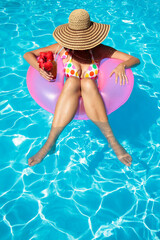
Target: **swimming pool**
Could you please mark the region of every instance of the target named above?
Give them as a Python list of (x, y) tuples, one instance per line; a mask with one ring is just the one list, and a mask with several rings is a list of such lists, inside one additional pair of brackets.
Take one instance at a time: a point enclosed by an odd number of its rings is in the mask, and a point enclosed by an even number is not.
[[(160, 0), (152, 2), (147, 0), (137, 1), (119, 1), (113, 0), (109, 2), (102, 0), (84, 2), (80, 1), (11, 1), (0, 1), (0, 50), (1, 56), (0, 61), (1, 97), (1, 126), (0, 151), (1, 157), (0, 168), (1, 172), (0, 183), (0, 226), (1, 240), (26, 240), (30, 239), (42, 240), (72, 240), (76, 239), (85, 240), (97, 239), (118, 240), (143, 240), (160, 239), (160, 203), (159, 199), (160, 151), (160, 116), (159, 112), (160, 106), (160, 69), (159, 64), (160, 60), (159, 51), (160, 24), (159, 20)], [(140, 58), (141, 64), (132, 69), (135, 79), (134, 89), (128, 101), (116, 111), (109, 115), (109, 120), (114, 133), (118, 140), (132, 156), (133, 160), (131, 167), (127, 167), (118, 160), (113, 151), (109, 148), (105, 138), (91, 121), (79, 121), (73, 120), (64, 130), (57, 141), (55, 154), (46, 156), (42, 163), (30, 168), (28, 164), (28, 158), (37, 152), (44, 143), (48, 135), (51, 125), (53, 115), (45, 111), (31, 98), (26, 85), (26, 74), (29, 66), (23, 58), (23, 54), (28, 51), (55, 43), (52, 34), (55, 27), (68, 21), (69, 13), (77, 8), (83, 8), (88, 11), (93, 21), (110, 24), (111, 29), (104, 43), (119, 50)]]

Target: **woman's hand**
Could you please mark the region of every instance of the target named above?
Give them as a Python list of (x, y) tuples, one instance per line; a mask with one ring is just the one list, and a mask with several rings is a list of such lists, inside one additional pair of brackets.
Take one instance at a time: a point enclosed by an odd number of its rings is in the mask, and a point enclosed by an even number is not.
[(55, 82), (54, 81), (56, 80), (52, 78), (54, 77), (51, 72), (49, 72), (49, 73), (44, 70), (41, 68), (39, 68), (39, 72), (42, 77), (49, 81)]
[(120, 84), (121, 86), (123, 81), (123, 85), (125, 85), (125, 81), (126, 81), (128, 85), (128, 79), (125, 72), (125, 66), (121, 64), (119, 64), (111, 73), (109, 77), (111, 77), (113, 74), (114, 72), (116, 76), (115, 84), (116, 83), (117, 85), (118, 81), (118, 76), (120, 79)]

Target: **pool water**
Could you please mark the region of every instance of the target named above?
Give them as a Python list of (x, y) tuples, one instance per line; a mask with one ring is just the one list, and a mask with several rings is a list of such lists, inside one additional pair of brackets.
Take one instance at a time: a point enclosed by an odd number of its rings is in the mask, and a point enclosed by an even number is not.
[[(5, 240), (75, 240), (89, 240), (93, 239), (100, 240), (144, 240), (155, 240), (160, 239), (160, 106), (160, 56), (159, 52), (160, 46), (160, 22), (159, 18), (160, 6), (160, 1), (136, 0), (132, 1), (120, 0), (106, 1), (102, 0), (92, 1), (41, 1), (9, 1), (0, 1), (0, 63), (1, 99), (0, 104), (1, 108), (0, 169), (0, 239)], [(34, 155), (44, 144), (50, 131), (53, 115), (40, 107), (30, 96), (26, 83), (26, 76), (29, 65), (22, 57), (25, 52), (56, 43), (52, 36), (53, 30), (60, 24), (67, 23), (69, 15), (73, 9), (82, 8), (88, 11), (93, 21), (110, 24), (111, 28), (109, 34), (103, 43), (113, 47), (120, 51), (130, 54), (140, 59), (141, 64), (132, 68), (135, 82), (133, 91), (128, 101), (120, 108), (108, 116), (110, 124), (117, 139), (131, 155), (133, 159), (131, 167), (127, 167), (118, 160), (112, 149), (108, 147), (107, 141), (98, 128), (89, 120), (83, 121), (72, 120), (66, 127), (58, 138), (54, 154), (49, 155), (39, 164), (32, 167), (28, 167), (28, 158)]]

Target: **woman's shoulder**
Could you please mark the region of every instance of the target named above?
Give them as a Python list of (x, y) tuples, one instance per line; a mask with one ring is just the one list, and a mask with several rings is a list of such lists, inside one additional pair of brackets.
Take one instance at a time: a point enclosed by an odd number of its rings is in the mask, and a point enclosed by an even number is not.
[(56, 53), (62, 48), (64, 48), (58, 43), (56, 43), (51, 45), (47, 47), (46, 46), (46, 50), (48, 47), (48, 50), (53, 52)]
[(112, 54), (116, 51), (118, 50), (110, 46), (102, 44), (100, 44), (94, 48), (93, 48), (92, 52), (93, 50), (93, 54), (95, 57), (95, 59), (100, 60), (104, 58), (111, 58)]
[(54, 53), (55, 53), (61, 49), (63, 47), (58, 43), (57, 43), (44, 47), (40, 48), (30, 51), (32, 53), (36, 55), (37, 56), (39, 56), (40, 52), (44, 52), (51, 51)]

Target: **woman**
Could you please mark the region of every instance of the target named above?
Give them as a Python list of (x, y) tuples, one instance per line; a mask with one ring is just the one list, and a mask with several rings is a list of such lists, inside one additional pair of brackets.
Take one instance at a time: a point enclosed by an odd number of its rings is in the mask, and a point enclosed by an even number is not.
[(120, 84), (127, 84), (128, 80), (125, 74), (125, 68), (129, 68), (136, 64), (140, 63), (139, 59), (135, 57), (119, 51), (111, 47), (100, 44), (107, 36), (111, 25), (95, 23), (91, 21), (88, 12), (83, 9), (77, 9), (72, 12), (69, 17), (69, 23), (58, 26), (53, 32), (53, 36), (58, 43), (49, 46), (25, 53), (24, 56), (25, 60), (36, 69), (37, 69), (44, 78), (49, 81), (54, 81), (51, 72), (49, 74), (40, 68), (37, 62), (36, 57), (42, 52), (51, 51), (60, 54), (63, 60), (65, 72), (67, 79), (57, 102), (51, 129), (47, 140), (42, 148), (33, 156), (28, 160), (29, 166), (32, 166), (42, 161), (42, 160), (53, 147), (59, 135), (65, 127), (73, 118), (76, 112), (78, 105), (79, 97), (82, 96), (86, 114), (100, 129), (103, 134), (114, 151), (118, 159), (125, 165), (130, 166), (132, 161), (131, 157), (116, 139), (109, 124), (104, 103), (97, 87), (96, 80), (98, 72), (99, 63), (102, 59), (107, 57), (125, 60), (120, 64), (111, 72), (110, 77), (114, 72), (115, 76), (115, 81), (118, 85), (118, 76), (120, 80)]

